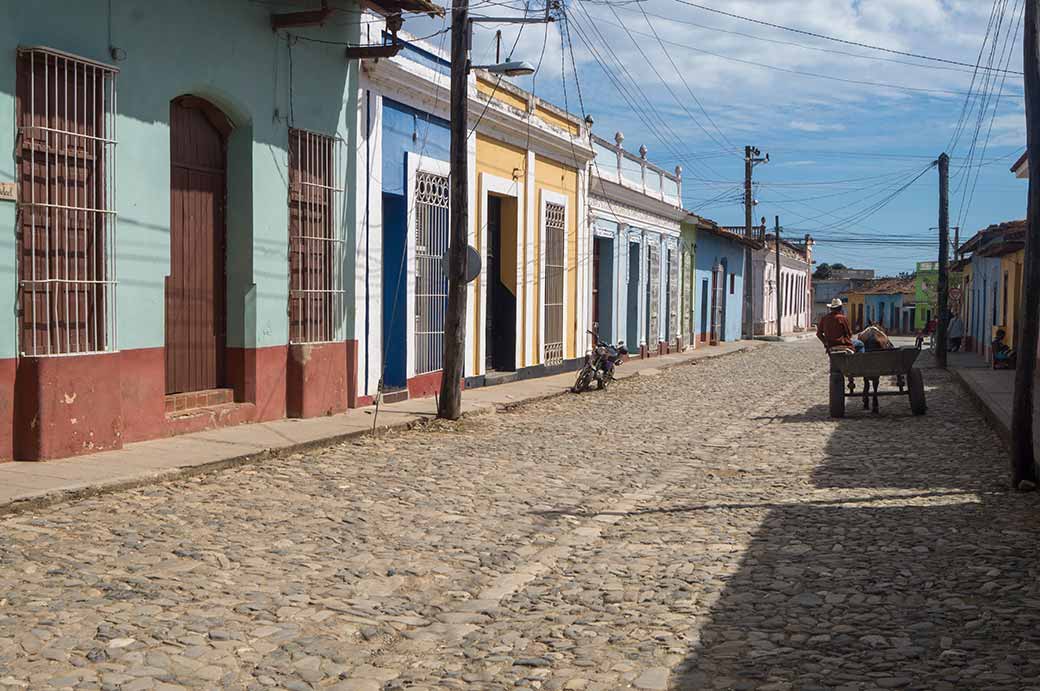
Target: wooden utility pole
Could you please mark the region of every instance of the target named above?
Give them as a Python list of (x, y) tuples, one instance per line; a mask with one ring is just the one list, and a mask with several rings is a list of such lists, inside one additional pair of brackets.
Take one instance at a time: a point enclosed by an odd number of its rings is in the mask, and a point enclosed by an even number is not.
[(469, 0), (454, 0), (452, 12), (450, 94), (451, 137), (450, 142), (450, 212), (447, 310), (445, 318), (443, 366), (437, 417), (454, 420), (461, 416), (461, 381), (464, 369), (466, 305), (467, 284), (465, 280), (468, 240), (468, 170), (467, 149), (468, 143), (467, 94), (469, 10)]
[(780, 236), (781, 231), (778, 214), (775, 218), (775, 259), (776, 265), (775, 270), (776, 286), (776, 308), (777, 330), (777, 338), (782, 337), (782, 296)]
[[(744, 275), (745, 283), (744, 287), (746, 312), (744, 329), (746, 338), (754, 339), (754, 306), (752, 266), (753, 255), (750, 247), (745, 247), (745, 266)], [(752, 173), (753, 167), (751, 146), (745, 146), (745, 171), (744, 194), (745, 218), (745, 238), (750, 242), (752, 238), (753, 210), (752, 183)]]
[(1015, 346), (1017, 357), (1011, 426), (1012, 456), (1012, 485), (1017, 488), (1025, 488), (1024, 483), (1036, 483), (1035, 451), (1033, 445), (1034, 401), (1034, 383), (1038, 343), (1040, 307), (1040, 207), (1040, 80), (1038, 52), (1038, 0), (1026, 0), (1024, 15), (1024, 84), (1027, 150), (1029, 173), (1027, 228), (1025, 246), (1023, 299), (1018, 318), (1019, 339)]
[[(754, 166), (760, 163), (765, 163), (769, 161), (768, 152), (764, 158), (759, 157), (761, 153), (758, 148), (748, 145), (745, 149), (745, 172), (744, 195), (745, 217), (745, 239), (750, 243), (754, 240), (753, 235), (753, 208), (755, 203), (753, 198), (752, 177)], [(745, 248), (744, 292), (745, 304), (745, 334), (747, 338), (754, 338), (754, 298), (753, 275), (753, 250), (750, 244)], [(763, 216), (763, 234), (765, 221)]]
[(938, 317), (936, 338), (937, 342), (936, 351), (937, 362), (940, 368), (947, 368), (947, 346), (949, 287), (948, 269), (949, 265), (949, 205), (948, 201), (949, 171), (949, 157), (945, 152), (938, 157), (939, 181), (939, 270), (937, 292), (937, 305)]

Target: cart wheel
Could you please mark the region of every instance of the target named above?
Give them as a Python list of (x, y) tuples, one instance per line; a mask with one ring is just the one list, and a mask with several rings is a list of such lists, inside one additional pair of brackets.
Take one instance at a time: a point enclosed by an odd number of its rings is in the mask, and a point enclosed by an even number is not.
[(845, 414), (845, 381), (842, 373), (831, 373), (830, 378), (829, 410), (831, 418), (843, 418)]
[(915, 415), (921, 415), (925, 414), (927, 407), (922, 373), (920, 369), (912, 368), (907, 375), (911, 412)]

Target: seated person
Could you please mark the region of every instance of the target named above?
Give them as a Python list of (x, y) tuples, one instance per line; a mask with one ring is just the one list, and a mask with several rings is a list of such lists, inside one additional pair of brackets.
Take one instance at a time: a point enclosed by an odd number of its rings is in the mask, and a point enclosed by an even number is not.
[(862, 348), (862, 342), (854, 340), (849, 323), (843, 312), (843, 304), (840, 298), (835, 298), (828, 306), (830, 311), (819, 320), (817, 331), (817, 336), (824, 346), (827, 352), (844, 350), (850, 352), (859, 352)]
[(1013, 369), (1015, 366), (1015, 355), (1014, 350), (1004, 343), (1006, 332), (1001, 328), (997, 333), (991, 345), (993, 362), (993, 369)]

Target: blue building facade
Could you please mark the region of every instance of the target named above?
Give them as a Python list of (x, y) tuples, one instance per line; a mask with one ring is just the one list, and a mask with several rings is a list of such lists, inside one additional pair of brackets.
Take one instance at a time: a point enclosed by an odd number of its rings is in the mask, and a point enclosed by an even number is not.
[(694, 304), (697, 342), (711, 342), (740, 340), (742, 333), (746, 243), (741, 237), (708, 223), (699, 223), (696, 230)]
[(887, 332), (895, 332), (901, 330), (901, 315), (903, 304), (903, 296), (899, 294), (865, 294), (864, 299), (865, 318), (868, 323), (877, 323)]
[(971, 260), (970, 282), (965, 286), (967, 291), (965, 332), (973, 349), (985, 357), (989, 356), (990, 344), (993, 337), (993, 328), (1001, 323), (1002, 310), (1001, 297), (1002, 269), (1000, 257), (988, 257), (975, 254)]

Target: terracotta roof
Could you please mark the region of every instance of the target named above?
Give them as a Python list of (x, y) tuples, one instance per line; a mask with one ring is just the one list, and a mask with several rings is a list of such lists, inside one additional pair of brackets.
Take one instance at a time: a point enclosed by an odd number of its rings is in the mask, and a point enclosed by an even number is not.
[(695, 224), (697, 230), (711, 233), (719, 237), (737, 242), (753, 248), (759, 248), (760, 244), (748, 238), (744, 235), (742, 226), (738, 232), (721, 226), (713, 220), (704, 218), (690, 212), (687, 218)]
[(1021, 219), (993, 224), (979, 231), (955, 251), (960, 254), (971, 252), (978, 253), (984, 256), (996, 256), (1020, 249), (1018, 245), (1023, 244), (1027, 227), (1025, 219)]
[(854, 292), (862, 293), (866, 295), (892, 295), (899, 294), (903, 295), (914, 294), (916, 289), (913, 278), (883, 278), (872, 281)]

